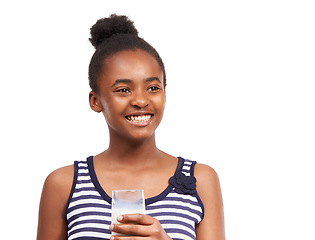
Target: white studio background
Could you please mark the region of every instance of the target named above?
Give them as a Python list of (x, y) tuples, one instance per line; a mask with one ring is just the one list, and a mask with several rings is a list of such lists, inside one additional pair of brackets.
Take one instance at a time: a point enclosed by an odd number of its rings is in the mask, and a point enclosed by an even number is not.
[(257, 240), (274, 239), (315, 239), (314, 227), (315, 223), (314, 163), (315, 157), (315, 46), (315, 10), (313, 1), (298, 0), (232, 1), (95, 1), (20, 1), (2, 1), (0, 5), (1, 117), (1, 200), (2, 235), (10, 239), (36, 239), (38, 207), (42, 186), (46, 176), (55, 169), (104, 150), (108, 145), (107, 129), (103, 116), (89, 110), (87, 70), (89, 61), (93, 53), (93, 48), (89, 42), (89, 29), (98, 19), (114, 13), (128, 15), (135, 23), (140, 35), (156, 48), (165, 62), (168, 80), (167, 93), (167, 105), (164, 119), (157, 133), (157, 142), (159, 147), (170, 154), (183, 156), (212, 166), (219, 173), (224, 201), (227, 239)]

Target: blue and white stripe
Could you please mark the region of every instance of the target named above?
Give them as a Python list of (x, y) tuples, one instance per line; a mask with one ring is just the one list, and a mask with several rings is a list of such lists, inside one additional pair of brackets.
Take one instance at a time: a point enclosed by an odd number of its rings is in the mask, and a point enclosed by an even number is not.
[[(101, 188), (95, 174), (93, 163), (93, 158), (89, 157), (87, 161), (83, 161), (75, 162), (75, 175), (72, 190), (68, 202), (66, 213), (66, 217), (68, 225), (68, 239), (71, 240), (103, 240), (109, 239), (111, 235), (109, 228), (111, 221), (111, 199)], [(174, 240), (194, 240), (196, 236), (195, 231), (195, 227), (203, 219), (203, 205), (198, 195), (187, 195), (176, 193), (170, 184), (164, 192), (157, 196), (146, 200), (146, 213), (159, 220), (166, 233)], [(193, 169), (195, 162), (179, 158), (178, 166), (175, 174), (181, 172), (188, 176), (193, 174)]]

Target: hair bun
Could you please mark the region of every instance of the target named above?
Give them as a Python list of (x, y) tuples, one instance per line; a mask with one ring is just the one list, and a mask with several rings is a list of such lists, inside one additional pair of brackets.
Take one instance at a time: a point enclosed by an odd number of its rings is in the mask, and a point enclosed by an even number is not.
[(90, 30), (91, 36), (90, 41), (92, 45), (96, 48), (106, 39), (107, 39), (116, 34), (130, 34), (138, 36), (138, 32), (134, 25), (134, 22), (130, 20), (127, 16), (121, 15), (112, 14), (109, 18), (104, 18), (100, 19), (92, 26)]

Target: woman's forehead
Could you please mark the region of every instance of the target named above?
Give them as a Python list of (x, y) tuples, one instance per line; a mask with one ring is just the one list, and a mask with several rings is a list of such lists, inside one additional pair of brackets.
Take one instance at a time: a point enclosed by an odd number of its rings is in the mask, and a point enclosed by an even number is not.
[(158, 63), (155, 58), (145, 51), (141, 50), (124, 50), (126, 51), (121, 51), (105, 59), (104, 63), (104, 67), (103, 76), (114, 81), (118, 79), (129, 79), (131, 80), (136, 79), (140, 79), (157, 78), (161, 80), (163, 73)]

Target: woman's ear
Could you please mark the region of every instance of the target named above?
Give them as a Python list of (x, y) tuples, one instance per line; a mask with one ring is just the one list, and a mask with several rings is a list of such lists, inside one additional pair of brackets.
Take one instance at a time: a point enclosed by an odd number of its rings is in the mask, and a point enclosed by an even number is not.
[(99, 113), (102, 112), (102, 106), (100, 102), (99, 98), (96, 93), (95, 94), (92, 90), (89, 94), (89, 103), (92, 110)]

